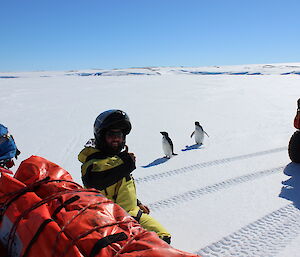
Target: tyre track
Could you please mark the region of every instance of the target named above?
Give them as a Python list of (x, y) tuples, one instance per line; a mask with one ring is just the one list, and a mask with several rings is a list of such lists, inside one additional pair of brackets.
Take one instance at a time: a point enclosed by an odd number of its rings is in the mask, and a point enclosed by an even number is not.
[(203, 257), (209, 257), (213, 256), (220, 257), (230, 256), (247, 257), (274, 257), (294, 239), (300, 234), (300, 210), (293, 206), (293, 204), (289, 204), (240, 229), (236, 232), (223, 238), (220, 240), (197, 251), (196, 254), (197, 254)]
[(243, 155), (236, 156), (222, 159), (210, 161), (192, 165), (177, 169), (164, 172), (156, 174), (154, 174), (139, 178), (136, 178), (135, 181), (138, 184), (146, 183), (149, 182), (162, 179), (168, 177), (172, 176), (186, 173), (194, 170), (212, 166), (226, 163), (234, 161), (246, 159), (255, 157), (274, 153), (282, 151), (287, 151), (287, 147), (279, 147), (281, 148), (277, 148), (259, 152)]
[(188, 191), (184, 193), (173, 196), (169, 198), (152, 203), (148, 204), (149, 207), (155, 211), (166, 208), (169, 208), (175, 205), (185, 202), (193, 200), (207, 194), (216, 192), (223, 189), (256, 179), (276, 173), (282, 172), (285, 166), (274, 168), (256, 172), (222, 181), (218, 183), (204, 187)]

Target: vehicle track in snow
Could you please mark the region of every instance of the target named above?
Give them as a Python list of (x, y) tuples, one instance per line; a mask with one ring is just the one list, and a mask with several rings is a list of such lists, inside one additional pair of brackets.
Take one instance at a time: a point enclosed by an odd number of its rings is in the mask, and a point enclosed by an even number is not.
[(149, 182), (162, 179), (168, 177), (186, 173), (194, 170), (212, 166), (219, 165), (230, 162), (240, 160), (251, 158), (264, 155), (275, 153), (282, 151), (286, 151), (288, 147), (279, 147), (281, 148), (276, 148), (264, 151), (257, 152), (249, 154), (242, 155), (216, 160), (205, 162), (200, 163), (188, 166), (181, 168), (168, 171), (139, 178), (136, 178), (135, 181), (138, 184), (146, 183)]
[(226, 257), (230, 256), (247, 257), (273, 257), (280, 253), (290, 242), (300, 234), (300, 210), (293, 206), (293, 204), (289, 204), (267, 215), (229, 235), (216, 242), (197, 251), (196, 253), (203, 257)]
[(257, 171), (252, 173), (225, 180), (221, 182), (217, 183), (204, 187), (199, 188), (182, 193), (163, 200), (148, 204), (149, 208), (154, 211), (158, 211), (165, 208), (169, 208), (175, 205), (189, 201), (194, 200), (202, 196), (207, 194), (216, 192), (223, 189), (256, 179), (276, 173), (282, 172), (285, 166), (278, 167), (261, 171)]

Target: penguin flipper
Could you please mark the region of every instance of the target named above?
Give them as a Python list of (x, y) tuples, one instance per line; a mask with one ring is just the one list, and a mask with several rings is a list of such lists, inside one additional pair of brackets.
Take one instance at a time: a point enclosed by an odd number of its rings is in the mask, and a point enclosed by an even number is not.
[(209, 138), (209, 135), (204, 131), (204, 132)]
[(190, 137), (192, 138), (193, 134), (194, 136), (195, 131), (193, 131)]
[(171, 154), (175, 156), (179, 154), (173, 153)]

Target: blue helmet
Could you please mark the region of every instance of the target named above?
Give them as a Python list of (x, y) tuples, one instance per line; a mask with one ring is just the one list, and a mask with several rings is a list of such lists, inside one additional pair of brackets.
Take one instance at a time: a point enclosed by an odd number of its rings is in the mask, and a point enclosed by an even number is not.
[(15, 158), (20, 154), (19, 150), (18, 150), (12, 135), (9, 134), (7, 127), (3, 126), (5, 125), (0, 124), (0, 165), (3, 166), (7, 166), (5, 164)]

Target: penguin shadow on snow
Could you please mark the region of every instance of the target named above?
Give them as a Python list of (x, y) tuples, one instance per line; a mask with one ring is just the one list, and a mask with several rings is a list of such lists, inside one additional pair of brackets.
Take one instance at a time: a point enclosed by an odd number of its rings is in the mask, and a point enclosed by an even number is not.
[(147, 165), (142, 166), (140, 167), (147, 168), (159, 165), (164, 163), (168, 161), (170, 158), (164, 157), (160, 158), (159, 158), (153, 161)]
[(184, 149), (181, 149), (181, 151), (187, 151), (199, 149), (203, 149), (203, 147), (204, 149), (203, 144), (196, 144), (192, 145), (188, 146), (190, 145), (186, 145)]
[(279, 197), (286, 199), (293, 202), (294, 206), (299, 209), (300, 209), (300, 164), (295, 163), (291, 162), (285, 168), (283, 172), (286, 175), (291, 177), (284, 181), (282, 181), (282, 186), (281, 191), (279, 195)]

